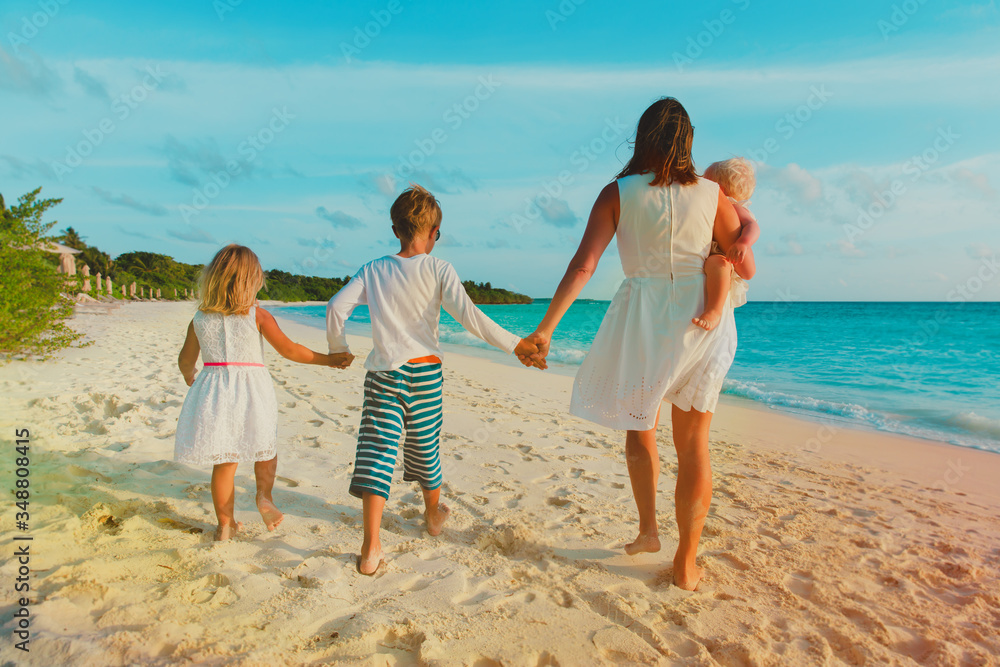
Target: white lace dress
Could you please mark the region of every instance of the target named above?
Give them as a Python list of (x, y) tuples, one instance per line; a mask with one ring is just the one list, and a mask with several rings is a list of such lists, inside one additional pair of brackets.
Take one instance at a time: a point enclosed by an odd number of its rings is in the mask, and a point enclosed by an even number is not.
[(193, 318), (194, 329), (200, 344), (203, 366), (189, 390), (180, 413), (175, 440), (175, 461), (197, 465), (266, 461), (276, 457), (277, 405), (271, 376), (263, 363), (263, 337), (257, 329), (255, 307), (246, 315), (223, 315), (198, 311)]
[(651, 430), (663, 399), (686, 411), (714, 412), (724, 378), (735, 356), (737, 338), (732, 302), (728, 300), (718, 327), (708, 332), (691, 322), (704, 308), (705, 293), (704, 264), (712, 245), (719, 190), (717, 184), (703, 178), (688, 186), (650, 187), (652, 173), (619, 178), (620, 216), (616, 235), (620, 258), (626, 277), (612, 301), (592, 345), (577, 374), (570, 409), (571, 413), (611, 428), (630, 430)]

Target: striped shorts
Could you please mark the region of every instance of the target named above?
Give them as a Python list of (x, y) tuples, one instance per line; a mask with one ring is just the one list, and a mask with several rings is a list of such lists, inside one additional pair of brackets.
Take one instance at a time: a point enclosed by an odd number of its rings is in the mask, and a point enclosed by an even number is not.
[(367, 491), (387, 499), (397, 456), (399, 443), (405, 429), (405, 439), (403, 443), (404, 481), (417, 481), (424, 490), (438, 489), (442, 483), (439, 442), (443, 416), (442, 399), (442, 366), (438, 363), (408, 363), (393, 371), (368, 372), (365, 377), (363, 410), (350, 493), (358, 498)]

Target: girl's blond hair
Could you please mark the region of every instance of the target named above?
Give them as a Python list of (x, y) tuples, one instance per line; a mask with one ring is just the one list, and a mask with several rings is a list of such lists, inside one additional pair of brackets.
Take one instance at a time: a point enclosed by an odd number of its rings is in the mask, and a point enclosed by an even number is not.
[(254, 252), (245, 246), (230, 244), (220, 250), (202, 272), (200, 283), (201, 300), (198, 309), (206, 313), (235, 314), (246, 314), (256, 302), (258, 293), (264, 285), (264, 274), (258, 258)]
[(717, 162), (710, 165), (706, 172), (712, 174), (715, 178), (711, 179), (719, 184), (726, 195), (742, 203), (748, 202), (754, 191), (756, 185), (754, 168), (751, 162), (740, 156)]

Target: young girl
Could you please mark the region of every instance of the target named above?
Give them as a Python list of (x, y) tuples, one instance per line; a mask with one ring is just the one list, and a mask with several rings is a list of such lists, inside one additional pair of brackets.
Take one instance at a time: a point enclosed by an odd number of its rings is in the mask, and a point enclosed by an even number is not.
[(755, 176), (752, 164), (744, 158), (738, 157), (712, 164), (705, 170), (704, 177), (719, 184), (720, 188), (733, 204), (739, 216), (742, 233), (726, 255), (714, 244), (711, 252), (705, 263), (706, 285), (705, 311), (698, 317), (692, 319), (693, 323), (707, 330), (713, 330), (720, 321), (727, 297), (731, 298), (733, 307), (737, 307), (746, 303), (747, 284), (744, 279), (752, 277), (755, 271), (753, 253), (747, 252), (759, 238), (760, 230), (755, 218), (747, 207), (755, 187)]
[[(219, 251), (203, 272), (200, 291), (202, 299), (187, 332), (187, 337), (178, 359), (178, 364), (189, 389), (180, 413), (175, 442), (175, 461), (196, 465), (213, 465), (211, 491), (218, 522), (215, 540), (228, 540), (242, 525), (234, 518), (234, 477), (238, 463), (253, 462), (256, 481), (256, 504), (268, 530), (272, 530), (284, 519), (271, 497), (276, 471), (277, 406), (271, 377), (263, 363), (263, 337), (283, 356), (296, 362), (345, 368), (354, 360), (351, 354), (319, 354), (289, 340), (268, 312), (256, 306), (256, 296), (264, 283), (264, 275), (257, 257), (249, 248), (233, 244)], [(196, 376), (195, 366), (200, 350), (205, 369)]]

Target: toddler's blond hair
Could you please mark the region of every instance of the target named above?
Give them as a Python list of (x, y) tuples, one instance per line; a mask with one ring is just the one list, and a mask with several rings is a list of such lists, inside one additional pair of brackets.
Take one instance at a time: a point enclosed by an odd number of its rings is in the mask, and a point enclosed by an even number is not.
[(742, 203), (748, 202), (754, 191), (756, 183), (754, 167), (750, 161), (740, 156), (713, 163), (705, 170), (705, 177), (718, 183), (726, 195)]
[(246, 314), (256, 302), (258, 293), (264, 284), (264, 274), (258, 258), (254, 252), (245, 246), (230, 244), (220, 250), (202, 272), (201, 281), (201, 301), (198, 307), (203, 312), (227, 315), (236, 314)]

